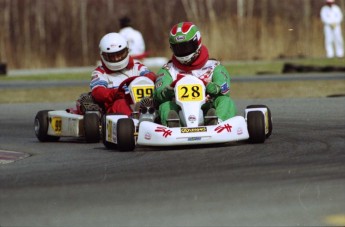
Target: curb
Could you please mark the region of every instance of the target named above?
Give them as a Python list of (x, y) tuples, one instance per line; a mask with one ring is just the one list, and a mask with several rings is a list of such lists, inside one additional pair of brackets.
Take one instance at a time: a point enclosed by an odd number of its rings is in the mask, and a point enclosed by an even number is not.
[(21, 152), (10, 151), (0, 150), (0, 164), (6, 164), (22, 159), (26, 158), (30, 156), (30, 154)]

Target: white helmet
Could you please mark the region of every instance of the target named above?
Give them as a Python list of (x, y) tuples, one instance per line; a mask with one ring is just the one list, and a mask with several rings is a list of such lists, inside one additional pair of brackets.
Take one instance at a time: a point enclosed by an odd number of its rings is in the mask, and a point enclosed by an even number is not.
[(126, 40), (124, 37), (117, 33), (109, 33), (102, 37), (99, 45), (100, 51), (100, 55), (102, 60), (108, 69), (113, 70), (111, 71), (116, 71), (124, 69), (128, 64), (129, 60), (129, 56), (128, 45)]

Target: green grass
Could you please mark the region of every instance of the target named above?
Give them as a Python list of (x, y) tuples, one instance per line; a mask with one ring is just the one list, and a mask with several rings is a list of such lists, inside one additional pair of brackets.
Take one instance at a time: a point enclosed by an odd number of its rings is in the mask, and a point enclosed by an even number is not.
[(237, 76), (251, 75), (264, 74), (281, 74), (285, 63), (291, 63), (300, 65), (311, 66), (345, 66), (345, 59), (340, 59), (336, 58), (334, 59), (318, 58), (313, 59), (284, 59), (268, 61), (236, 61), (228, 63), (226, 66), (231, 76)]
[[(245, 98), (268, 98), (273, 97), (277, 98), (292, 97), (323, 97), (335, 94), (344, 94), (345, 90), (345, 80), (338, 80), (336, 81), (312, 81), (272, 82), (268, 83), (264, 82), (249, 83), (243, 82), (232, 83), (232, 96), (234, 99)], [(80, 94), (89, 91), (89, 86), (77, 86), (73, 87), (55, 87), (36, 89), (11, 89), (1, 89), (0, 103), (16, 103), (39, 102), (55, 102), (74, 101), (78, 98)], [(291, 60), (257, 61), (231, 61), (224, 64), (229, 71), (232, 77), (251, 75), (255, 75), (263, 72), (275, 74), (281, 73), (282, 68), (285, 62), (304, 65), (323, 66), (344, 66), (345, 59), (293, 59)], [(0, 76), (0, 83), (3, 81), (24, 81), (61, 80), (90, 80), (91, 72), (82, 72), (84, 73), (52, 74), (29, 75), (21, 76)], [(158, 68), (150, 70), (157, 72)]]
[(84, 72), (82, 73), (78, 73), (50, 74), (29, 75), (7, 76), (0, 76), (0, 82), (3, 81), (20, 81), (24, 80), (31, 81), (53, 80), (87, 80), (91, 78), (91, 72)]
[[(226, 61), (222, 62), (228, 70), (231, 76), (238, 76), (255, 75), (264, 73), (275, 74), (280, 74), (282, 71), (284, 63), (291, 63), (304, 65), (323, 66), (345, 66), (345, 59), (336, 59), (316, 58), (314, 59), (289, 59), (271, 60), (249, 61)], [(30, 80), (30, 81), (53, 80), (89, 80), (91, 76), (91, 72), (81, 72), (82, 73), (46, 74), (35, 75), (15, 76), (0, 76), (0, 82), (3, 81)], [(154, 72), (157, 72), (159, 68), (155, 67), (150, 69)]]

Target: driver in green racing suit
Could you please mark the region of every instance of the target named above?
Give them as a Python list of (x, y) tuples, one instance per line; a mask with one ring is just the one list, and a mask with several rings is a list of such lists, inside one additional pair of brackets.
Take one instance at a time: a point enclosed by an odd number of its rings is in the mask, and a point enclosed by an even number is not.
[[(159, 105), (159, 114), (162, 124), (167, 126), (167, 119), (179, 119), (178, 114), (180, 107), (173, 101), (174, 95), (174, 89), (170, 86), (172, 82), (186, 76), (195, 76), (202, 80), (206, 86), (206, 94), (209, 100), (214, 100), (205, 103), (202, 107), (205, 116), (215, 116), (216, 121), (205, 121), (205, 125), (214, 125), (235, 116), (237, 110), (233, 101), (230, 97), (230, 76), (225, 67), (216, 60), (209, 59), (208, 49), (201, 43), (201, 35), (197, 26), (190, 22), (182, 22), (171, 27), (169, 39), (170, 47), (173, 52), (172, 59), (159, 70), (157, 74), (157, 78), (155, 85), (154, 99)], [(177, 124), (168, 127), (177, 127), (181, 126), (178, 121)]]

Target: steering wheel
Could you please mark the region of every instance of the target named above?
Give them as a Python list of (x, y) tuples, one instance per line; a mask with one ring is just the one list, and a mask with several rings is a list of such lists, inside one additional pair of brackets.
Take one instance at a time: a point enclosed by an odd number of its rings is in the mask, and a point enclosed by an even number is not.
[(133, 76), (131, 77), (126, 78), (124, 81), (122, 81), (118, 88), (118, 92), (119, 91), (125, 92), (124, 87), (126, 84), (127, 88), (131, 82), (135, 79), (141, 76)]

